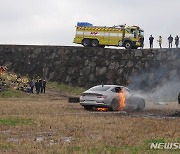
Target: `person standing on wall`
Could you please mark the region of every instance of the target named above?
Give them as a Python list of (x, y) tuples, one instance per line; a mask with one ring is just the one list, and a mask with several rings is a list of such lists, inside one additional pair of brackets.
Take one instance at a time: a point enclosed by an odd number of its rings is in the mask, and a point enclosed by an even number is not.
[(43, 92), (44, 94), (46, 90), (46, 80), (43, 80), (42, 84)]
[(153, 43), (154, 37), (151, 35), (150, 34), (149, 41), (150, 45), (150, 49), (154, 48), (153, 47)]
[(178, 48), (179, 42), (179, 36), (177, 35), (176, 34), (175, 41), (176, 48)]
[(169, 44), (169, 48), (172, 48), (173, 37), (170, 35), (168, 38)]
[(144, 44), (144, 37), (140, 37), (140, 45), (143, 50)]
[(159, 36), (159, 40), (157, 40), (159, 43), (159, 47), (162, 48), (162, 38), (163, 37)]

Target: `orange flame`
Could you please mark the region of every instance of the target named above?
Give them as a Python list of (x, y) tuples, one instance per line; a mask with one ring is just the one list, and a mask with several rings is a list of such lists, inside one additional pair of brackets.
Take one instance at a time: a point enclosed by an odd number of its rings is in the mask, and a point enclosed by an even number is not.
[(120, 102), (119, 100), (120, 105), (119, 110), (122, 111), (126, 105), (125, 104), (125, 94), (124, 90), (121, 90), (119, 93), (119, 98)]
[(95, 110), (99, 111), (104, 112), (108, 111), (108, 108), (98, 108)]

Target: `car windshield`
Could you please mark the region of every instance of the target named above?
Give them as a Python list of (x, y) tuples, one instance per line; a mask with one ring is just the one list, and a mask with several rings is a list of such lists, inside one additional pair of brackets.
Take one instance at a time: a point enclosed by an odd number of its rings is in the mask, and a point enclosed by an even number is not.
[(93, 87), (88, 90), (90, 91), (106, 91), (111, 87), (109, 86), (99, 86), (97, 87)]

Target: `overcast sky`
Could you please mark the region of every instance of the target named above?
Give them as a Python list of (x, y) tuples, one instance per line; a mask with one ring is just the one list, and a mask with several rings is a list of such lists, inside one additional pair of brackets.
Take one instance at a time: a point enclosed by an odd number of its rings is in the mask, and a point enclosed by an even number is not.
[(163, 38), (163, 47), (167, 47), (167, 38), (171, 33), (173, 37), (176, 35), (180, 35), (180, 17), (179, 13), (180, 7), (180, 0), (110, 0), (0, 0), (0, 44), (28, 44), (51, 45), (75, 45), (72, 43), (75, 35), (75, 25), (79, 22), (89, 22), (94, 25), (101, 26), (110, 26), (122, 24), (131, 25), (137, 25), (144, 29), (145, 33), (145, 47), (149, 47), (148, 37), (151, 33), (155, 38), (154, 46), (158, 47), (157, 39), (160, 34)]

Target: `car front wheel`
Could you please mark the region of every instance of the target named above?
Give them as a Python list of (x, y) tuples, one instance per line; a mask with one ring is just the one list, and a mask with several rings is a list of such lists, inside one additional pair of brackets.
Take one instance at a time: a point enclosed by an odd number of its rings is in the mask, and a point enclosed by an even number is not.
[(113, 99), (111, 103), (111, 107), (113, 111), (118, 111), (120, 106), (120, 105), (117, 99)]
[(139, 102), (138, 109), (139, 110), (144, 110), (145, 106), (145, 101), (143, 100), (142, 99), (140, 104)]

